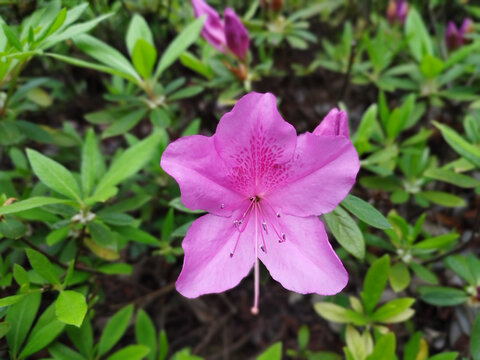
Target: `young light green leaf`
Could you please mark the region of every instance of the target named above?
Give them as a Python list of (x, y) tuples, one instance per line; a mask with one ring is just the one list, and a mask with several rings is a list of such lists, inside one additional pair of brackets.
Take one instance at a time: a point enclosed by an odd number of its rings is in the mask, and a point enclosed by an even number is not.
[(466, 206), (465, 200), (455, 195), (448, 193), (440, 191), (422, 191), (417, 193), (417, 195), (434, 203), (442, 206), (449, 207), (461, 207)]
[(377, 210), (371, 205), (362, 199), (350, 194), (341, 202), (341, 205), (349, 211), (359, 219), (368, 224), (374, 227), (381, 229), (386, 229), (391, 228), (391, 226), (385, 217)]
[(205, 21), (205, 16), (202, 16), (186, 27), (169, 45), (163, 54), (156, 69), (154, 77), (156, 80), (161, 75), (163, 71), (171, 65), (198, 37), (203, 26), (203, 22)]
[(46, 256), (40, 253), (35, 250), (27, 248), (25, 251), (29, 261), (33, 269), (45, 280), (49, 283), (56, 285), (60, 285), (58, 277), (51, 263)]
[(125, 332), (128, 326), (133, 310), (133, 305), (128, 305), (113, 315), (107, 323), (104, 329), (99, 342), (98, 346), (97, 355), (100, 356), (106, 353), (118, 342)]
[(67, 326), (66, 331), (69, 338), (78, 350), (88, 359), (93, 359), (93, 330), (89, 319), (87, 316), (84, 320), (80, 328), (73, 326)]
[(132, 54), (132, 61), (135, 68), (139, 75), (144, 79), (148, 79), (151, 74), (157, 57), (157, 53), (155, 48), (151, 44), (146, 41), (142, 39), (138, 39), (134, 47)]
[(464, 188), (472, 188), (480, 186), (480, 181), (466, 175), (460, 174), (453, 171), (444, 169), (436, 168), (430, 168), (425, 171), (424, 176), (429, 177), (433, 179), (442, 181)]
[(366, 274), (363, 286), (361, 293), (361, 298), (365, 311), (367, 314), (371, 313), (374, 308), (379, 300), (387, 282), (389, 271), (390, 265), (390, 261), (388, 255), (384, 255), (384, 256), (378, 259), (371, 265)]
[(441, 124), (435, 121), (434, 124), (441, 132), (443, 136), (446, 141), (452, 148), (455, 151), (477, 167), (480, 168), (480, 149), (474, 145), (470, 143), (460, 136), (457, 132), (445, 125)]
[(69, 347), (59, 342), (55, 342), (54, 344), (48, 347), (48, 350), (50, 354), (54, 359), (63, 360), (86, 360), (84, 356), (75, 351)]
[(282, 358), (282, 344), (281, 342), (277, 342), (266, 349), (263, 353), (258, 356), (256, 360), (281, 360)]
[(390, 269), (389, 278), (390, 284), (392, 288), (395, 292), (399, 292), (405, 289), (409, 285), (410, 281), (410, 274), (408, 269), (406, 265), (402, 262), (396, 262)]
[(81, 193), (77, 182), (73, 176), (64, 166), (32, 149), (27, 149), (27, 155), (35, 175), (47, 186), (53, 190), (81, 203)]
[(55, 303), (56, 305), (56, 313), (57, 317), (61, 322), (79, 327), (81, 326), (88, 309), (84, 295), (74, 291), (66, 290), (60, 292), (58, 297)]
[(157, 360), (165, 360), (168, 352), (168, 341), (166, 333), (164, 330), (161, 330), (158, 337), (158, 355)]
[(338, 207), (331, 212), (324, 215), (325, 220), (336, 239), (344, 249), (359, 259), (363, 259), (365, 255), (365, 244), (363, 236), (357, 225), (347, 212), (340, 207)]
[(24, 51), (23, 50), (23, 47), (14, 31), (7, 25), (6, 24), (2, 24), (3, 31), (10, 45), (20, 52)]
[(405, 310), (411, 307), (415, 300), (416, 299), (410, 298), (397, 298), (399, 299), (394, 299), (381, 306), (380, 308), (373, 313), (372, 318), (375, 321), (388, 323), (387, 319), (397, 316)]
[(132, 55), (135, 46), (138, 40), (141, 39), (145, 41), (152, 46), (154, 46), (153, 36), (151, 31), (147, 23), (143, 17), (138, 14), (134, 14), (129, 24), (126, 36), (126, 43), (129, 54)]
[(405, 22), (405, 34), (408, 39), (408, 44), (410, 51), (412, 55), (418, 63), (420, 63), (424, 55), (428, 54), (433, 55), (433, 45), (431, 41), (430, 36), (421, 16), (417, 10), (413, 7), (409, 8), (409, 9), (407, 18)]
[(163, 137), (158, 133), (154, 133), (154, 134), (132, 146), (119, 156), (104, 176), (100, 181), (94, 193), (93, 198), (102, 198), (103, 192), (117, 185), (124, 180), (138, 172), (150, 159), (155, 152), (157, 147)]
[(0, 339), (4, 337), (10, 330), (11, 328), (11, 324), (7, 322), (0, 322)]
[(14, 295), (5, 297), (0, 299), (0, 308), (3, 307), (10, 306), (17, 303), (27, 295), (25, 294), (21, 294), (17, 295)]
[(366, 360), (390, 360), (395, 358), (395, 337), (394, 333), (390, 332), (378, 339), (375, 345), (372, 353), (368, 356), (367, 356)]
[(4, 215), (11, 214), (40, 207), (47, 205), (54, 204), (68, 203), (69, 201), (63, 199), (59, 199), (47, 197), (32, 197), (25, 200), (19, 201), (9, 205), (4, 206), (0, 206), (0, 215)]
[(156, 333), (154, 325), (152, 321), (148, 315), (143, 309), (139, 309), (137, 313), (135, 324), (135, 334), (136, 340), (138, 344), (146, 346), (150, 350), (147, 356), (146, 356), (148, 360), (155, 360), (155, 356), (157, 352)]
[(130, 345), (116, 352), (107, 358), (106, 360), (126, 360), (124, 359), (133, 360), (140, 360), (150, 353), (150, 349), (146, 346), (142, 345)]

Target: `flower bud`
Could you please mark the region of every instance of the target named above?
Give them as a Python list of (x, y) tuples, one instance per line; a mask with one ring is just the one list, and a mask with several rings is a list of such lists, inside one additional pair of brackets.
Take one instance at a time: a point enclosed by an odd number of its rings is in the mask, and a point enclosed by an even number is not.
[(224, 13), (225, 27), (225, 32), (226, 42), (229, 50), (239, 58), (244, 59), (249, 46), (249, 37), (248, 33), (246, 29), (234, 11), (230, 8), (226, 8)]
[(450, 50), (454, 50), (461, 46), (462, 42), (461, 35), (460, 37), (459, 31), (453, 21), (449, 21), (447, 25), (447, 28), (445, 34), (445, 41), (448, 49)]
[(209, 43), (214, 47), (221, 52), (225, 52), (225, 45), (226, 43), (224, 25), (220, 19), (219, 14), (204, 1), (202, 0), (191, 0), (192, 8), (193, 6), (194, 16), (197, 18), (206, 15), (206, 17), (201, 33), (202, 37)]
[(407, 0), (398, 0), (396, 4), (396, 9), (395, 13), (396, 17), (399, 22), (399, 23), (403, 24), (407, 15), (408, 11), (408, 5), (406, 1)]
[(464, 34), (470, 34), (474, 32), (473, 22), (468, 18), (465, 18), (463, 21), (461, 26), (459, 30), (459, 34), (461, 35), (463, 44), (469, 43), (472, 42), (472, 39), (464, 36), (466, 35)]

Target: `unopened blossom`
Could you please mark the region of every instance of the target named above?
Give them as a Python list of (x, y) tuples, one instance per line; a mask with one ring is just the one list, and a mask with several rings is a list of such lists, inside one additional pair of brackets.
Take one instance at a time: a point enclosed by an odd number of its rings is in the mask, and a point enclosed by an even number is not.
[(348, 274), (328, 241), (324, 226), (317, 216), (333, 210), (353, 186), (359, 167), (358, 155), (349, 139), (346, 114), (334, 108), (315, 130), (298, 136), (293, 126), (282, 119), (276, 107), (276, 100), (273, 94), (252, 93), (241, 97), (231, 111), (222, 116), (214, 135), (210, 137), (195, 135), (182, 138), (170, 144), (163, 153), (160, 166), (177, 181), (180, 187), (182, 204), (191, 209), (201, 209), (209, 213), (193, 222), (182, 244), (185, 255), (182, 271), (176, 283), (177, 290), (186, 297), (193, 298), (203, 294), (223, 292), (237, 285), (254, 268), (255, 297), (251, 313), (258, 313), (259, 275), (259, 260), (266, 266), (272, 277), (289, 290), (301, 293), (335, 294), (342, 290), (348, 281)]
[(283, 6), (283, 0), (259, 0), (260, 6), (263, 8), (268, 8), (276, 12), (281, 10)]
[(227, 7), (224, 12), (224, 21), (221, 20), (219, 14), (203, 0), (191, 0), (195, 18), (205, 15), (206, 17), (201, 33), (205, 40), (222, 53), (225, 53), (227, 49), (241, 59), (244, 59), (249, 45), (249, 37), (246, 29), (234, 11)]
[(462, 23), (458, 29), (453, 21), (448, 21), (447, 28), (445, 34), (445, 40), (448, 50), (454, 50), (472, 41), (465, 35), (473, 32), (474, 30), (472, 21), (468, 18), (465, 18)]
[(397, 21), (401, 24), (403, 24), (405, 20), (406, 16), (408, 12), (408, 3), (404, 0), (390, 0), (387, 9), (386, 13), (387, 19), (390, 23)]

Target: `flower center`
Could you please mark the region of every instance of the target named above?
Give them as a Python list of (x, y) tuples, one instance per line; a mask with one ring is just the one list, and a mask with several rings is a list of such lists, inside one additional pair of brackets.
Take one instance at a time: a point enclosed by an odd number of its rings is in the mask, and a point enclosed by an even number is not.
[[(230, 254), (230, 258), (234, 256), (237, 247), (241, 236), (245, 230), (252, 214), (254, 215), (255, 235), (254, 240), (255, 252), (254, 275), (254, 303), (251, 309), (252, 314), (258, 314), (259, 282), (259, 270), (258, 251), (259, 247), (264, 253), (267, 253), (267, 248), (265, 240), (265, 236), (269, 234), (269, 229), (272, 229), (278, 239), (279, 244), (285, 242), (287, 238), (285, 233), (281, 229), (281, 225), (279, 220), (281, 216), (266, 199), (259, 196), (259, 195), (249, 197), (249, 204), (240, 218), (233, 221), (233, 225), (238, 232), (234, 247)], [(259, 233), (261, 238), (261, 244), (259, 244)]]

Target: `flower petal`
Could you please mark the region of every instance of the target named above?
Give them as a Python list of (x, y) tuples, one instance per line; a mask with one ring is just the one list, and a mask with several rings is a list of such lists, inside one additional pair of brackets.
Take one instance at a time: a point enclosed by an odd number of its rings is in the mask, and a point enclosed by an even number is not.
[(346, 285), (348, 281), (348, 274), (330, 244), (322, 222), (315, 216), (304, 218), (294, 216), (284, 215), (281, 219), (282, 230), (286, 235), (286, 241), (280, 243), (270, 232), (266, 246), (266, 253), (259, 251), (259, 257), (269, 271), (272, 277), (286, 288), (299, 293), (317, 293), (323, 295), (332, 295), (341, 291)]
[(255, 258), (252, 231), (253, 221), (250, 222), (241, 236), (233, 256), (229, 256), (235, 246), (238, 233), (231, 219), (208, 214), (196, 220), (190, 227), (182, 244), (185, 255), (183, 267), (180, 275), (176, 282), (176, 287), (179, 292), (186, 297), (193, 298), (205, 294), (222, 292), (235, 286), (248, 274), (254, 263)]
[(227, 44), (229, 49), (237, 56), (241, 59), (244, 59), (249, 46), (249, 36), (247, 31), (245, 27), (240, 20), (235, 12), (230, 8), (226, 8), (224, 12), (225, 26), (225, 35)]
[(317, 136), (310, 133), (299, 135), (294, 158), (286, 171), (286, 178), (282, 184), (265, 196), (276, 208), (292, 215), (303, 216), (319, 215), (333, 210), (343, 198), (347, 195), (354, 183), (359, 167), (358, 155), (348, 138), (341, 136)]
[(348, 137), (348, 127), (347, 116), (344, 111), (339, 111), (336, 107), (329, 112), (313, 132), (314, 135), (323, 136), (343, 136)]
[(214, 146), (214, 137), (207, 137), (199, 135), (195, 135), (182, 138), (170, 143), (164, 152), (161, 159), (161, 167), (178, 182), (181, 192), (181, 200), (184, 205), (192, 210), (201, 209), (217, 215), (226, 216), (230, 216), (232, 208), (241, 200), (240, 195), (232, 190), (227, 175), (227, 171), (222, 160), (218, 155)]
[(229, 170), (229, 176), (235, 189), (247, 196), (258, 194), (271, 187), (279, 181), (280, 165), (285, 163), (292, 158), (296, 144), (296, 132), (293, 126), (283, 120), (277, 110), (275, 97), (271, 93), (263, 94), (252, 92), (240, 98), (232, 110), (221, 118), (216, 131), (215, 140), (215, 146), (220, 156), (224, 161)]
[(226, 42), (224, 26), (222, 22), (218, 13), (203, 0), (192, 0), (191, 2), (193, 7), (194, 15), (197, 18), (206, 15), (206, 19), (203, 26), (201, 33), (205, 40), (218, 50), (223, 53), (225, 52), (225, 48)]

